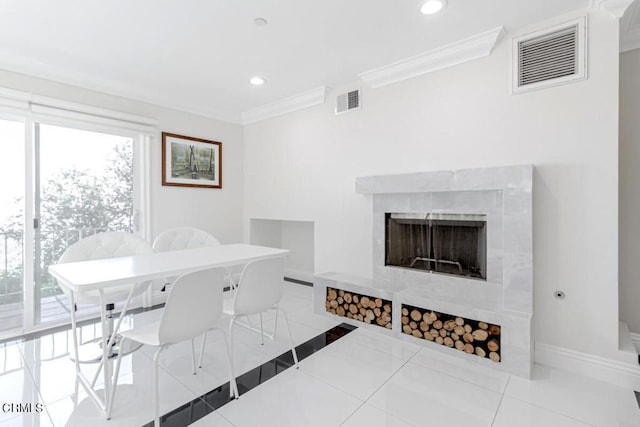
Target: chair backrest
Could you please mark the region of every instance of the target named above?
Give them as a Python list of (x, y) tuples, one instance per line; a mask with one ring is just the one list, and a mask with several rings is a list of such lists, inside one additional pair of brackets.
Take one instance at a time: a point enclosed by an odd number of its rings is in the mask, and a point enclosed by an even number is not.
[[(104, 232), (86, 237), (68, 247), (57, 263), (65, 263), (117, 257), (149, 254), (154, 253), (151, 245), (141, 237), (127, 232)], [(124, 300), (129, 293), (128, 289), (120, 287), (105, 290), (106, 303), (111, 303)], [(100, 299), (97, 291), (82, 292), (75, 295), (77, 303), (97, 303)], [(147, 281), (135, 285), (133, 296), (139, 295), (147, 289), (151, 282)], [(61, 287), (64, 293), (68, 295), (68, 288)]]
[(220, 242), (210, 234), (200, 229), (192, 227), (179, 227), (166, 230), (157, 236), (153, 243), (153, 247), (154, 251), (159, 252), (204, 247), (219, 246)]
[(147, 241), (136, 235), (125, 232), (103, 232), (82, 239), (68, 247), (58, 261), (60, 263), (64, 263), (125, 256), (148, 254), (153, 252), (152, 248)]
[(190, 339), (200, 335), (213, 327), (220, 318), (222, 311), (223, 290), (224, 284), (224, 268), (214, 268), (185, 274), (177, 279), (172, 287), (165, 306), (159, 329), (159, 339), (162, 344), (174, 343)]
[(237, 314), (253, 314), (261, 312), (271, 308), (280, 301), (283, 293), (284, 265), (284, 261), (282, 257), (252, 261), (245, 265), (236, 292), (233, 303), (234, 312)]

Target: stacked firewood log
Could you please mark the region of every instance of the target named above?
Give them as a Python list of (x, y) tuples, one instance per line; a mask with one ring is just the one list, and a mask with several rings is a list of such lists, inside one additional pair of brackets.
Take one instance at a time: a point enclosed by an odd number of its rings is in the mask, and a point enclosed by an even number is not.
[(415, 337), (424, 339), (484, 358), (488, 358), (495, 362), (500, 362), (500, 338), (501, 330), (500, 326), (480, 321), (473, 320), (425, 309), (406, 305), (402, 305), (401, 316), (402, 332)]
[(372, 324), (391, 329), (392, 327), (392, 322), (391, 318), (392, 308), (390, 301), (379, 298), (363, 295), (348, 291), (328, 287), (327, 292), (325, 306), (327, 312), (363, 322), (368, 324)]

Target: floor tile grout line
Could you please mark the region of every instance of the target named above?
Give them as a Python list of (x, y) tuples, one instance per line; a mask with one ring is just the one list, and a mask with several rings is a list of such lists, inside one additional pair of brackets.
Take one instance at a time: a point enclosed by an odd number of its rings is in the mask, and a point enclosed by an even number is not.
[[(506, 385), (501, 393), (497, 391), (484, 386), (472, 382), (465, 379), (431, 367), (424, 366), (423, 364), (412, 362), (411, 364), (422, 368), (427, 369), (432, 371), (446, 376), (452, 378), (462, 381), (466, 383), (483, 389), (492, 392), (496, 394), (504, 394), (506, 390)], [(507, 376), (507, 385), (511, 377), (511, 375), (505, 373)], [(425, 347), (424, 349), (431, 350)]]
[(316, 376), (309, 372), (307, 372), (303, 369), (298, 370), (305, 375), (314, 379), (334, 389), (339, 392), (347, 395), (363, 403), (366, 401), (361, 398), (350, 393), (328, 382), (323, 379)]
[(591, 427), (597, 427), (597, 424), (593, 424), (591, 421), (587, 421), (574, 417), (576, 416), (569, 415), (547, 407), (532, 402), (524, 399), (509, 395), (505, 393), (504, 396), (518, 401), (527, 404), (536, 408), (541, 409), (554, 414), (573, 420)]
[[(384, 350), (381, 350), (377, 347), (366, 342), (362, 342), (361, 344), (366, 347), (389, 355), (397, 359), (399, 359), (405, 361), (404, 359)], [(406, 361), (407, 361), (413, 358), (421, 349), (422, 348), (418, 348)], [(399, 342), (402, 344), (405, 344), (405, 342), (396, 338), (392, 336), (389, 336), (386, 338), (390, 338)]]
[[(23, 367), (26, 372), (29, 376), (38, 396), (40, 402), (43, 406), (49, 420), (52, 426), (55, 426), (53, 419), (47, 407), (48, 406), (45, 402), (41, 391), (41, 387), (35, 379), (35, 376), (32, 369), (28, 365), (24, 353), (23, 349), (18, 346), (18, 350), (23, 363)], [(18, 415), (15, 417), (11, 417), (10, 419), (16, 418)]]
[[(293, 364), (283, 370), (279, 373), (277, 373), (273, 376), (253, 387), (245, 392), (246, 393), (266, 383), (271, 379), (277, 377), (280, 373), (284, 373), (284, 372), (293, 367)], [(264, 365), (273, 361), (289, 353), (291, 351), (289, 350), (284, 353), (256, 367), (249, 370), (241, 375), (247, 374), (253, 370), (259, 368)], [(308, 355), (305, 359), (317, 353), (329, 345), (326, 345), (321, 348)], [(318, 337), (319, 336), (315, 336), (310, 339), (298, 345), (300, 346)], [(298, 371), (312, 378), (316, 378), (314, 376), (306, 372)], [(205, 401), (209, 407), (213, 409), (213, 411), (216, 411), (220, 408), (214, 408)], [(354, 331), (351, 330), (338, 339), (342, 339), (345, 336)], [(325, 333), (335, 328), (341, 325), (337, 325), (324, 332)], [(334, 386), (327, 384), (338, 391), (342, 391)], [(222, 388), (224, 386), (229, 383), (226, 383), (221, 386)], [(232, 401), (224, 403), (226, 404), (232, 402)], [(337, 339), (331, 343), (338, 341)], [(207, 394), (206, 392), (201, 398)], [(304, 359), (300, 360), (301, 363)], [(359, 401), (360, 399), (355, 398)], [(298, 346), (296, 344), (296, 349)], [(324, 383), (324, 381), (320, 381)]]
[[(25, 353), (25, 347), (47, 336), (51, 336), (62, 331), (70, 330), (70, 326), (66, 327), (62, 326), (43, 331), (40, 331), (36, 334), (30, 334), (28, 339), (22, 338), (21, 339), (15, 338), (10, 341), (6, 340), (2, 341), (16, 346), (18, 355), (21, 365), (19, 369), (24, 371), (39, 400), (43, 405), (49, 421), (53, 424), (53, 419), (49, 411), (48, 406), (59, 403), (65, 400), (69, 399), (73, 400), (79, 398), (74, 393), (56, 398), (49, 402), (45, 403), (40, 384), (36, 380), (35, 371), (43, 368), (42, 363), (51, 361), (68, 359), (69, 353), (59, 355), (51, 359), (34, 361), (32, 367), (28, 362)], [(177, 381), (189, 391), (195, 395), (195, 393), (168, 369), (160, 363), (161, 370), (171, 378)], [(134, 315), (149, 311), (153, 311), (162, 307), (158, 305), (152, 308), (146, 309), (141, 309), (130, 311), (127, 315)], [(86, 319), (83, 323), (89, 324), (96, 323), (96, 319)], [(141, 352), (145, 359), (152, 360), (146, 353)], [(293, 295), (297, 299), (304, 299), (305, 297), (297, 295)], [(15, 417), (10, 417), (7, 420), (19, 417), (18, 413)], [(307, 305), (298, 308), (303, 310)], [(134, 373), (133, 371), (125, 375), (130, 375)], [(321, 333), (323, 331), (319, 330), (317, 332)], [(78, 391), (83, 391), (80, 387)]]
[[(325, 340), (328, 333), (339, 328), (347, 332), (343, 332), (341, 336), (337, 337), (330, 343), (325, 345), (309, 354), (306, 358), (311, 356), (334, 342), (335, 342), (357, 329), (358, 328), (348, 324), (342, 323), (320, 334), (315, 336), (296, 347), (296, 349), (317, 339), (321, 338), (324, 335)], [(206, 401), (205, 396), (219, 389), (228, 387), (229, 382), (227, 382), (205, 393), (204, 393), (188, 402), (160, 416), (161, 424), (163, 424), (162, 419), (164, 418), (188, 404), (199, 400), (204, 402), (206, 406), (213, 411), (191, 422), (192, 423), (205, 417), (211, 413), (215, 412), (221, 407), (235, 400), (229, 400), (224, 403), (218, 408), (214, 408)], [(262, 367), (272, 362), (275, 362), (282, 357), (287, 355), (290, 351), (290, 349), (276, 357), (246, 372), (243, 375), (250, 373), (251, 371)], [(277, 372), (272, 376), (259, 384), (244, 392), (246, 393), (284, 372), (295, 365), (292, 364), (279, 372)], [(147, 426), (151, 423), (146, 423), (142, 426)]]
[[(378, 353), (379, 353), (383, 354), (392, 358), (403, 362), (404, 367), (404, 363), (411, 359), (413, 355), (408, 359), (406, 360), (391, 353), (380, 349), (376, 347), (367, 345), (363, 343), (357, 343), (367, 347), (367, 350), (372, 350)], [(346, 345), (344, 343), (344, 341), (342, 345)]]
[(343, 423), (348, 421), (359, 409), (368, 404), (370, 406), (376, 409), (391, 415), (395, 417), (408, 424), (413, 426), (413, 423), (406, 419), (394, 413), (391, 413), (381, 408), (379, 408), (369, 403), (369, 400), (376, 394), (403, 368), (407, 365), (410, 361), (419, 352), (415, 352), (410, 358), (403, 362), (403, 364), (397, 369), (375, 390), (369, 396)]
[[(43, 406), (48, 418), (52, 425), (54, 425), (53, 420), (45, 403), (41, 392), (40, 387), (35, 380), (35, 376), (34, 376), (32, 371), (27, 364), (22, 350), (18, 345), (18, 351), (21, 358), (22, 364), (22, 368), (28, 376), (36, 392), (39, 399), (39, 403), (42, 403)], [(17, 412), (16, 415), (10, 417), (0, 422), (0, 424), (4, 423), (19, 417), (23, 414)]]
[[(214, 410), (215, 413), (227, 422), (230, 426), (235, 427), (236, 427), (236, 424), (235, 424), (221, 413), (220, 413), (216, 410)], [(210, 415), (209, 413), (208, 415)]]
[(491, 423), (491, 427), (493, 427), (499, 411), (501, 407), (503, 400), (504, 399), (506, 390), (511, 379), (510, 375), (507, 380), (507, 382), (500, 397), (500, 401), (499, 401), (492, 419)]

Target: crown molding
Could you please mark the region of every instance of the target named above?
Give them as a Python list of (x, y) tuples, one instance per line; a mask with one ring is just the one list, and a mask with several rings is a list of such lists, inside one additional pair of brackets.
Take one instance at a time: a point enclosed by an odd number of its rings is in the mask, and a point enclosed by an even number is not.
[(247, 110), (242, 113), (242, 124), (247, 125), (292, 112), (324, 103), (328, 89), (325, 85), (315, 89), (270, 103), (254, 108)]
[(161, 96), (157, 93), (147, 93), (132, 85), (126, 85), (119, 81), (107, 80), (98, 76), (89, 75), (75, 71), (66, 70), (38, 61), (31, 60), (5, 51), (0, 51), (0, 69), (30, 77), (42, 79), (79, 88), (140, 102), (169, 109), (241, 125), (241, 118), (239, 113), (202, 106), (184, 105), (176, 102), (174, 98)]
[(591, 0), (591, 9), (594, 10), (605, 11), (611, 14), (615, 18), (621, 19), (625, 13), (627, 9), (635, 0)]
[(624, 52), (640, 48), (640, 0), (637, 0), (631, 4), (626, 11), (620, 22), (620, 51)]
[(432, 72), (484, 57), (488, 57), (504, 32), (504, 27), (498, 27), (493, 29), (459, 41), (423, 53), (400, 61), (359, 74), (360, 78), (367, 84), (374, 88), (381, 87)]

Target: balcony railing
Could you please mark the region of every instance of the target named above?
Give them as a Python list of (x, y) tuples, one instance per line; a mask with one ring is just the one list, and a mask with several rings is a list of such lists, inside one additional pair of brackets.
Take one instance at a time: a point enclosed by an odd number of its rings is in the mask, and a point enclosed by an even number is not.
[[(2, 256), (3, 266), (0, 275), (0, 305), (14, 303), (22, 303), (24, 298), (23, 291), (23, 264), (24, 254), (22, 240), (22, 236), (16, 238), (15, 234), (0, 232), (0, 237), (3, 251)], [(62, 230), (63, 240), (63, 251), (74, 243), (88, 236), (101, 232), (106, 231), (106, 228), (90, 227), (85, 228), (71, 228)], [(40, 293), (41, 297), (58, 295), (62, 293), (56, 282), (46, 274), (38, 281), (40, 285)], [(45, 247), (46, 237), (41, 243), (41, 247)], [(47, 266), (42, 266), (45, 271)], [(40, 260), (45, 257), (39, 257)]]

